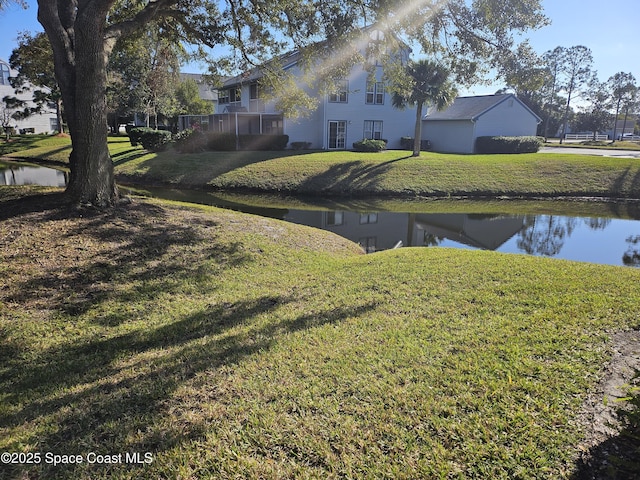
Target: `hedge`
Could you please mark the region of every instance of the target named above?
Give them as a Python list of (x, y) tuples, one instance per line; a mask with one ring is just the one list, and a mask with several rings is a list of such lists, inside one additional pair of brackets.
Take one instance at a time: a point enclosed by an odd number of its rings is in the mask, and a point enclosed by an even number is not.
[(353, 150), (360, 152), (377, 152), (381, 151), (386, 150), (386, 142), (383, 140), (364, 139), (353, 143)]
[(243, 135), (238, 135), (238, 149), (243, 150), (260, 150), (262, 151), (267, 150), (276, 151), (285, 149), (289, 141), (289, 135), (249, 135), (245, 134)]
[(207, 133), (206, 136), (206, 149), (210, 151), (235, 151), (237, 143), (235, 134), (225, 133)]
[(545, 142), (541, 137), (531, 136), (515, 136), (511, 137), (503, 136), (481, 136), (476, 139), (476, 152), (486, 154), (501, 154), (524, 153), (536, 153)]
[(200, 131), (192, 129), (186, 129), (179, 132), (172, 137), (177, 151), (181, 153), (196, 153), (204, 151), (207, 149), (207, 137)]
[(142, 136), (145, 131), (152, 131), (153, 129), (146, 127), (137, 127), (133, 128), (129, 128), (127, 132), (129, 136), (130, 140), (132, 146), (137, 146), (141, 144), (141, 140)]
[(310, 148), (312, 144), (311, 142), (299, 141), (295, 142), (291, 142), (290, 146), (292, 150), (306, 150)]
[(241, 135), (237, 136), (234, 134), (213, 132), (205, 133), (191, 129), (187, 129), (178, 133), (173, 137), (177, 151), (181, 153), (194, 153), (204, 151), (235, 151), (236, 149), (245, 150), (284, 150), (288, 143), (289, 137), (286, 135)]
[(148, 129), (152, 131), (146, 131), (141, 134), (140, 142), (145, 149), (147, 150), (156, 152), (164, 150), (172, 140), (172, 135), (170, 131), (164, 130), (158, 130)]

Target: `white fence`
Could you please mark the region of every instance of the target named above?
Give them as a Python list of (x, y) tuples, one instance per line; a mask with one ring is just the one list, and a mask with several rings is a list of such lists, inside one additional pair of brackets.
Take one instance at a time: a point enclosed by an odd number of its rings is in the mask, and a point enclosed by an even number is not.
[[(565, 134), (565, 140), (593, 140), (595, 135), (587, 133), (585, 134)], [(609, 139), (608, 135), (604, 134), (597, 134), (595, 139), (597, 140), (595, 141), (601, 141), (607, 140)]]

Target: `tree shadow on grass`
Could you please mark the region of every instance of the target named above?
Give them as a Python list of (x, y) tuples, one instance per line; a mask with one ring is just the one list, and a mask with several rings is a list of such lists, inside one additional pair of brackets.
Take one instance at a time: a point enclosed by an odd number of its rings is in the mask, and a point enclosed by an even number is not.
[(571, 480), (621, 480), (640, 479), (640, 425), (636, 424), (625, 427), (616, 435), (593, 447), (583, 456), (577, 464), (577, 471), (572, 475)]
[[(14, 366), (11, 370), (23, 372), (12, 386), (12, 392), (6, 400), (13, 404), (14, 413), (4, 416), (0, 426), (8, 429), (27, 423), (38, 423), (42, 418), (55, 417), (57, 427), (54, 432), (44, 433), (28, 440), (40, 451), (87, 453), (151, 452), (155, 455), (188, 441), (203, 438), (211, 427), (205, 420), (194, 419), (178, 424), (170, 424), (170, 411), (181, 408), (181, 404), (171, 403), (171, 397), (174, 392), (201, 373), (235, 365), (255, 354), (263, 353), (274, 345), (283, 334), (340, 321), (354, 315), (360, 315), (374, 308), (373, 304), (327, 310), (315, 315), (301, 315), (290, 321), (283, 320), (263, 325), (253, 322), (256, 316), (274, 311), (291, 300), (283, 297), (266, 296), (253, 300), (212, 307), (151, 331), (138, 331), (110, 339), (98, 340), (43, 352), (36, 361)], [(87, 472), (72, 465), (42, 465), (14, 467), (8, 478), (19, 478), (27, 472), (40, 478), (73, 478), (88, 477)], [(91, 472), (104, 476), (109, 468), (114, 473), (132, 469), (144, 469), (139, 465), (104, 466), (96, 466)], [(139, 363), (145, 363), (138, 373), (131, 373)], [(23, 404), (19, 400), (26, 397), (37, 399)], [(134, 476), (143, 477), (145, 472), (140, 471)]]
[(354, 161), (336, 164), (327, 169), (327, 171), (309, 178), (299, 186), (300, 192), (321, 192), (330, 193), (336, 195), (345, 195), (356, 194), (359, 192), (367, 194), (385, 194), (384, 189), (381, 188), (381, 181), (385, 173), (389, 172), (395, 163), (411, 157), (404, 156), (399, 158), (376, 164), (372, 164), (368, 162)]
[[(43, 189), (30, 187), (23, 188), (19, 186), (17, 187), (7, 187), (11, 189), (3, 193), (3, 197), (0, 197), (0, 222), (24, 214), (39, 212), (48, 212), (49, 216), (58, 216), (69, 215), (65, 211), (72, 207), (64, 192), (59, 192), (42, 194), (39, 190)], [(26, 188), (32, 193), (25, 193)], [(15, 192), (15, 199), (12, 193)]]
[[(174, 395), (202, 374), (216, 374), (274, 346), (284, 334), (344, 320), (375, 308), (374, 304), (364, 301), (341, 309), (328, 308), (312, 315), (293, 310), (296, 299), (285, 295), (259, 294), (248, 288), (246, 298), (230, 301), (215, 295), (221, 284), (215, 278), (228, 269), (250, 264), (257, 259), (244, 246), (218, 233), (219, 226), (214, 219), (185, 209), (168, 211), (153, 204), (137, 203), (107, 212), (76, 211), (39, 204), (14, 206), (26, 215), (15, 219), (15, 228), (37, 221), (38, 229), (65, 228), (51, 238), (68, 238), (61, 253), (51, 245), (34, 274), (12, 280), (10, 288), (0, 291), (0, 300), (19, 304), (21, 313), (45, 312), (52, 326), (38, 329), (45, 336), (48, 328), (64, 328), (63, 322), (81, 322), (90, 332), (66, 339), (60, 334), (39, 351), (27, 350), (25, 343), (11, 339), (10, 330), (0, 330), (2, 366), (0, 377), (1, 402), (0, 429), (11, 442), (4, 444), (13, 451), (34, 451), (67, 454), (146, 452), (157, 454), (203, 436), (210, 427), (205, 417), (174, 423), (174, 411), (183, 407)], [(110, 475), (144, 477), (143, 465), (56, 465), (42, 462), (38, 465), (5, 465), (4, 478), (91, 478)], [(162, 304), (173, 296), (185, 295), (184, 288), (201, 300), (184, 307)], [(149, 311), (131, 312), (132, 304)], [(287, 315), (279, 316), (278, 309), (286, 306)], [(192, 400), (206, 411), (204, 400)]]
[(125, 150), (117, 153), (111, 154), (111, 156), (114, 166), (118, 166), (135, 160), (139, 158), (149, 154), (147, 150), (142, 149), (142, 150), (136, 147), (132, 147), (131, 149)]
[[(216, 222), (205, 217), (194, 217), (184, 223), (174, 217), (170, 220), (161, 207), (143, 203), (136, 203), (124, 209), (101, 212), (95, 211), (73, 212), (60, 208), (48, 210), (39, 219), (45, 226), (48, 221), (64, 220), (70, 217), (82, 217), (63, 235), (67, 237), (65, 244), (71, 246), (62, 251), (53, 250), (52, 254), (63, 258), (49, 266), (45, 263), (39, 275), (31, 276), (16, 285), (5, 300), (24, 304), (35, 304), (70, 315), (80, 315), (108, 300), (127, 301), (127, 297), (152, 300), (157, 296), (177, 290), (185, 279), (196, 279), (207, 274), (207, 265), (230, 267), (241, 264), (246, 258), (236, 242), (217, 242)], [(120, 285), (129, 285), (124, 291)]]
[[(627, 167), (624, 172), (615, 179), (611, 186), (610, 191), (611, 195), (615, 196), (619, 196), (622, 191), (625, 197), (640, 198), (640, 170), (634, 169), (631, 167)], [(631, 178), (631, 171), (636, 170), (635, 174)]]
[[(230, 172), (250, 165), (272, 160), (283, 159), (290, 156), (297, 156), (314, 153), (313, 151), (296, 151), (290, 150), (280, 151), (210, 151), (192, 154), (182, 154), (172, 150), (168, 150), (140, 163), (136, 170), (145, 172), (143, 176), (116, 171), (116, 179), (123, 183), (141, 184), (146, 183), (171, 184), (178, 183), (185, 189), (193, 186), (202, 188), (216, 178)], [(121, 165), (133, 159), (128, 159), (121, 161), (117, 161), (116, 165)]]

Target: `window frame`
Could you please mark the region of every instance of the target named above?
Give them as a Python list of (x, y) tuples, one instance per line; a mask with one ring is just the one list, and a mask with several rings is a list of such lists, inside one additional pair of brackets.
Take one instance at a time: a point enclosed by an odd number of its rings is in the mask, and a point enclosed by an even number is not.
[[(364, 128), (363, 137), (364, 139), (381, 140), (383, 137), (383, 120), (364, 120)], [(375, 136), (377, 132), (378, 136)], [(370, 128), (367, 127), (370, 126)]]
[(344, 79), (346, 80), (341, 80), (337, 82), (336, 86), (338, 90), (336, 93), (332, 93), (328, 94), (328, 103), (348, 103), (348, 89), (349, 87), (348, 80)]
[(378, 81), (368, 81), (366, 86), (365, 103), (368, 105), (385, 105), (385, 87), (384, 82)]

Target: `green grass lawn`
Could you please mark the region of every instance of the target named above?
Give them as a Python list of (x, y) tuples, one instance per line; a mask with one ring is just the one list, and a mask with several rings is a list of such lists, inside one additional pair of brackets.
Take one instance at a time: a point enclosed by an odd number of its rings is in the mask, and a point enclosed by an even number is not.
[[(413, 478), (551, 479), (571, 477), (584, 431), (575, 418), (588, 391), (596, 384), (611, 353), (607, 342), (613, 332), (640, 327), (640, 270), (486, 252), (443, 249), (402, 249), (364, 256), (355, 245), (328, 232), (213, 208), (141, 200), (108, 212), (67, 210), (59, 193), (30, 199), (28, 187), (0, 189), (0, 271), (4, 281), (0, 293), (0, 451), (83, 455), (83, 464), (18, 466), (2, 465), (4, 478), (217, 478), (319, 478)], [(87, 464), (89, 452), (106, 455), (149, 452), (151, 464)]]
[(8, 143), (4, 138), (0, 142), (0, 156), (9, 155), (20, 157), (23, 152), (29, 152), (29, 157), (34, 158), (48, 160), (61, 161), (67, 164), (70, 151), (70, 141), (69, 137), (61, 136), (39, 135), (23, 135), (12, 137)]
[[(368, 154), (347, 151), (335, 152), (208, 152), (197, 154), (179, 154), (172, 150), (159, 153), (149, 153), (139, 147), (131, 147), (127, 137), (110, 137), (110, 146), (119, 182), (139, 184), (158, 184), (194, 188), (309, 194), (328, 196), (519, 196), (526, 197), (583, 196), (640, 198), (640, 159), (630, 159), (548, 153), (513, 155), (460, 155), (425, 152), (418, 158), (413, 158), (405, 151), (390, 151)], [(65, 162), (70, 149), (59, 144), (60, 139), (54, 138), (52, 145), (23, 150), (9, 155)]]
[(181, 155), (170, 152), (140, 157), (117, 165), (116, 172), (121, 180), (136, 183), (153, 183), (228, 190), (237, 189), (291, 193), (334, 195), (437, 196), (608, 196), (640, 198), (640, 161), (636, 159), (615, 159), (602, 157), (555, 154), (487, 155), (459, 155), (425, 152), (418, 158), (413, 158), (405, 151), (387, 151), (374, 154), (347, 152), (272, 153), (240, 152), (189, 154)]

